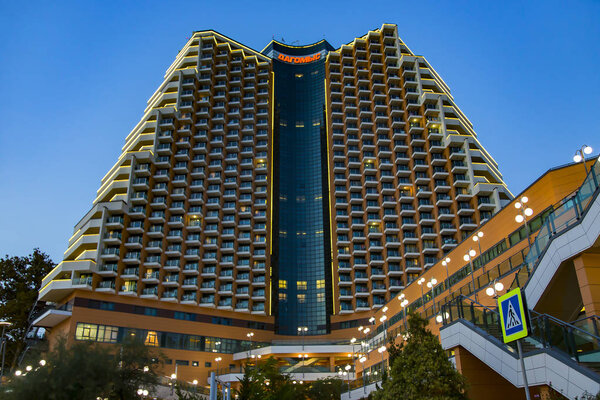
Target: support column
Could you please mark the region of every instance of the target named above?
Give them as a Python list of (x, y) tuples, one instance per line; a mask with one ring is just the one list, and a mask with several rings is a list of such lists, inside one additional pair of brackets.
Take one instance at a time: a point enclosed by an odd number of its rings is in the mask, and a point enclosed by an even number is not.
[(600, 254), (584, 253), (573, 260), (574, 265), (583, 304), (585, 308), (585, 312), (587, 316), (594, 315), (600, 315)]

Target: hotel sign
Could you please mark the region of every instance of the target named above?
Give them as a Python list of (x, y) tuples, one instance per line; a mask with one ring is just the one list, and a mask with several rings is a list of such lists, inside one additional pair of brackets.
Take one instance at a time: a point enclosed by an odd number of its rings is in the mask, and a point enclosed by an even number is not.
[(321, 52), (310, 55), (304, 56), (293, 56), (285, 55), (280, 53), (276, 53), (277, 55), (276, 59), (280, 61), (292, 64), (301, 64), (310, 63), (321, 59), (322, 53)]

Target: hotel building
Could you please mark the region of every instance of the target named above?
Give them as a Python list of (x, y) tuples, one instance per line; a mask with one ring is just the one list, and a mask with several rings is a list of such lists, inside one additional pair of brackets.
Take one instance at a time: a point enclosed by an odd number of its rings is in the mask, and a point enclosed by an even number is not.
[[(415, 303), (418, 277), (443, 270), (440, 260), (464, 250), (479, 227), (496, 226), (481, 242), (475, 266), (468, 272), (458, 262), (448, 267), (455, 275), (451, 289), (460, 287), (500, 255), (522, 258), (527, 235), (510, 221), (513, 215), (500, 216), (514, 198), (504, 184), (497, 165), (479, 141), (471, 123), (459, 109), (445, 83), (424, 57), (414, 54), (398, 36), (396, 25), (385, 25), (336, 49), (324, 40), (308, 46), (292, 46), (272, 40), (261, 53), (212, 30), (195, 32), (166, 71), (163, 83), (151, 97), (139, 123), (126, 138), (120, 157), (103, 179), (92, 207), (75, 226), (62, 262), (44, 279), (39, 298), (53, 306), (36, 320), (37, 325), (49, 328), (51, 341), (60, 334), (74, 340), (118, 343), (124, 335), (133, 333), (168, 355), (167, 376), (176, 366), (180, 379), (205, 381), (210, 370), (235, 383), (240, 366), (250, 358), (273, 355), (280, 359), (282, 370), (310, 380), (333, 375), (351, 359), (353, 379), (382, 368), (376, 354), (360, 367), (354, 358), (362, 351), (349, 342), (359, 327), (397, 307), (394, 301), (400, 293), (412, 296), (409, 308), (434, 318), (421, 291), (421, 303)], [(584, 178), (579, 165), (550, 171), (530, 188), (536, 192), (533, 234), (552, 205), (577, 188)], [(363, 337), (365, 344), (375, 345), (383, 332), (403, 319), (397, 315)], [(455, 297), (443, 286), (437, 289), (448, 302)]]

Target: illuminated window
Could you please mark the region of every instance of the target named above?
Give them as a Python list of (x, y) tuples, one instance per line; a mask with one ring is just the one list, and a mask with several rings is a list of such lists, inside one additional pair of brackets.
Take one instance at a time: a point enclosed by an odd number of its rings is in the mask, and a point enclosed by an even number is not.
[(282, 301), (286, 301), (287, 299), (287, 293), (280, 292), (279, 295), (279, 300)]
[(298, 303), (305, 303), (306, 299), (306, 294), (299, 294), (297, 295)]
[(279, 280), (279, 288), (282, 289), (287, 289), (287, 281), (285, 280)]
[(318, 120), (314, 120), (316, 121), (313, 121), (312, 125), (314, 126), (318, 126), (320, 125), (320, 121)]
[(301, 73), (296, 73), (295, 76), (295, 78), (302, 78), (303, 76), (303, 74)]
[(325, 293), (317, 293), (317, 302), (324, 302), (325, 300)]
[(307, 281), (297, 281), (297, 289), (300, 290), (306, 290), (307, 288)]
[(159, 345), (157, 332), (153, 331), (148, 331), (148, 332), (144, 341), (144, 344), (147, 346), (158, 347)]
[(321, 289), (325, 288), (325, 281), (323, 278), (322, 280), (318, 280), (316, 281), (316, 285), (317, 289)]
[(304, 127), (304, 122), (302, 121), (296, 121), (296, 125), (295, 123), (296, 128), (299, 128)]
[(90, 324), (78, 323), (76, 330), (76, 340), (91, 340), (95, 341), (97, 336), (97, 328), (98, 326), (94, 324)]

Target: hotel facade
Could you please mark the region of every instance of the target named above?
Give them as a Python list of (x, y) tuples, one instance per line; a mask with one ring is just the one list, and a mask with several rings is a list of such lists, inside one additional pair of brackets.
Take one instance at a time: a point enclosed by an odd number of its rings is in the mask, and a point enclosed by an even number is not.
[[(35, 321), (48, 329), (51, 340), (62, 334), (70, 339), (117, 343), (127, 334), (135, 334), (148, 345), (161, 348), (168, 358), (165, 375), (176, 369), (180, 379), (205, 383), (209, 372), (216, 371), (222, 380), (236, 382), (242, 363), (260, 356), (277, 356), (282, 370), (307, 381), (337, 374), (339, 369), (351, 364), (349, 380), (377, 374), (382, 365), (379, 357), (371, 354), (384, 333), (405, 317), (381, 319), (401, 295), (412, 296), (408, 309), (432, 317), (432, 330), (440, 331), (426, 302), (440, 310), (444, 303), (436, 295), (452, 301), (454, 291), (503, 255), (524, 259), (528, 235), (501, 213), (513, 200), (492, 157), (481, 144), (470, 122), (457, 106), (448, 87), (424, 57), (414, 54), (399, 37), (395, 25), (385, 25), (336, 49), (324, 40), (308, 46), (292, 46), (272, 40), (261, 53), (212, 30), (195, 32), (166, 71), (163, 82), (149, 100), (141, 120), (126, 138), (119, 159), (103, 178), (92, 207), (75, 226), (62, 262), (44, 279), (39, 298), (53, 306)], [(581, 185), (584, 178), (581, 165), (551, 170), (527, 190), (537, 191), (530, 235), (538, 231), (551, 206)], [(459, 262), (459, 255), (483, 227), (495, 225), (478, 244), (475, 266)], [(417, 279), (435, 272), (441, 285), (429, 300)], [(369, 359), (360, 366), (357, 360), (362, 353)], [(478, 292), (474, 282), (470, 292), (456, 292), (465, 295)], [(363, 343), (357, 349), (352, 337)], [(411, 292), (421, 290), (420, 300)]]

